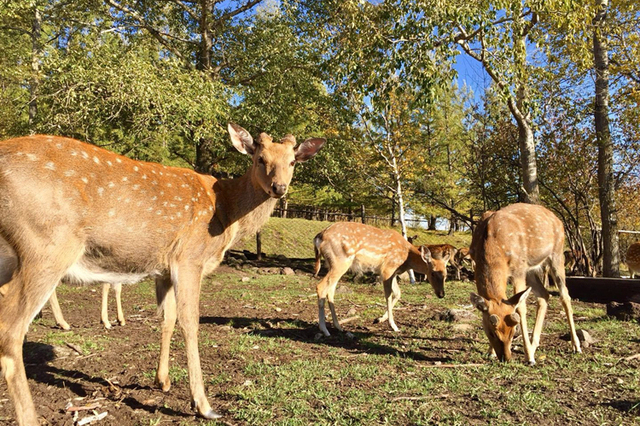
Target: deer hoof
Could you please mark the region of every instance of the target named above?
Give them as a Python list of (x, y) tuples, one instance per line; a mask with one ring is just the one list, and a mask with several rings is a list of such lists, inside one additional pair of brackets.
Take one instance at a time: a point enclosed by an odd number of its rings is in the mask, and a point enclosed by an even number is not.
[(223, 417), (222, 415), (217, 413), (211, 409), (206, 413), (201, 415), (204, 419), (211, 420), (219, 419)]
[(534, 360), (529, 360), (528, 363), (529, 366), (534, 366), (536, 363), (536, 361)]
[(120, 326), (124, 326), (126, 325), (126, 321), (124, 320), (120, 320), (119, 323)]
[(59, 323), (59, 327), (63, 330), (66, 331), (69, 331), (71, 328), (69, 324), (65, 322), (60, 324)]
[(167, 392), (170, 390), (171, 386), (171, 382), (167, 377), (167, 379), (163, 381), (157, 378), (156, 379), (156, 384), (163, 392)]

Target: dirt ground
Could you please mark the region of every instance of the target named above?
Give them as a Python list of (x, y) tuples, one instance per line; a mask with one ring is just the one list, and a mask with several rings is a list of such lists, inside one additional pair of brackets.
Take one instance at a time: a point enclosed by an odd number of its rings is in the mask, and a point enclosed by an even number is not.
[[(106, 412), (106, 418), (91, 424), (101, 425), (202, 424), (201, 420), (195, 418), (191, 409), (188, 381), (186, 377), (186, 358), (182, 337), (177, 326), (172, 349), (173, 387), (166, 394), (154, 386), (154, 373), (159, 353), (160, 322), (155, 310), (152, 283), (142, 283), (139, 288), (126, 287), (122, 293), (127, 324), (106, 330), (99, 324), (100, 290), (98, 286), (70, 289), (60, 294), (62, 309), (73, 330), (66, 333), (56, 328), (48, 305), (43, 312), (43, 317), (32, 324), (23, 350), (30, 388), (44, 425), (74, 425), (73, 412), (65, 409), (71, 407), (93, 408), (78, 412), (78, 419)], [(283, 365), (301, 353), (310, 353), (313, 357), (321, 358), (338, 350), (354, 356), (361, 352), (398, 356), (398, 350), (383, 345), (362, 347), (357, 340), (331, 338), (317, 345), (317, 312), (310, 273), (311, 261), (295, 269), (302, 283), (299, 293), (309, 293), (307, 297), (295, 296), (276, 307), (243, 300), (243, 287), (250, 291), (252, 283), (244, 283), (241, 278), (248, 272), (224, 265), (218, 271), (233, 278), (237, 292), (225, 291), (230, 284), (217, 281), (215, 275), (204, 282), (201, 300), (200, 353), (206, 380), (206, 391), (214, 410), (224, 415), (223, 424), (261, 423), (234, 419), (231, 411), (236, 403), (234, 396), (226, 391), (230, 383), (241, 384), (246, 380), (247, 357), (268, 364), (274, 358), (267, 352), (256, 351), (240, 356), (228, 341), (230, 335), (251, 334), (286, 339), (294, 349), (277, 354), (277, 362)], [(424, 364), (450, 363), (458, 354), (466, 352), (473, 339), (455, 338), (430, 339), (416, 349), (408, 350), (400, 354)], [(428, 327), (433, 318), (426, 315), (420, 306), (407, 304), (397, 320), (402, 329)], [(5, 383), (0, 381), (0, 424), (14, 424), (14, 414)], [(365, 326), (356, 323), (349, 328), (364, 335), (379, 334), (387, 337), (391, 334), (385, 325), (372, 325), (368, 320)], [(580, 398), (591, 398), (595, 401), (614, 393), (613, 388), (598, 394), (590, 392), (602, 388), (602, 384), (585, 382)], [(461, 401), (458, 408), (464, 418), (475, 419), (471, 423), (480, 424), (486, 421), (474, 411), (474, 396), (470, 395), (468, 408)], [(618, 400), (623, 405), (612, 410), (638, 412), (637, 407), (631, 406), (636, 398), (628, 393)], [(551, 388), (547, 397), (560, 399), (568, 397), (562, 387)], [(546, 348), (556, 344), (566, 353), (568, 342), (546, 339)], [(372, 290), (377, 302), (383, 302), (381, 288)], [(519, 422), (516, 413), (505, 420)], [(480, 336), (479, 323), (474, 323), (476, 336)], [(211, 379), (222, 375), (226, 380), (217, 382)], [(587, 418), (584, 423), (600, 423)], [(358, 386), (368, 386), (359, 381)]]

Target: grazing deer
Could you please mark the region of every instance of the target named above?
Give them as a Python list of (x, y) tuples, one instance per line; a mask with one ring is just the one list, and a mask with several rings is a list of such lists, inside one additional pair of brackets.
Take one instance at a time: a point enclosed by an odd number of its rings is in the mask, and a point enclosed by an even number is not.
[[(560, 297), (569, 323), (574, 352), (581, 352), (580, 344), (576, 334), (571, 303), (565, 281), (563, 248), (564, 242), (564, 229), (561, 221), (551, 212), (542, 206), (527, 204), (513, 204), (495, 212), (485, 212), (474, 231), (470, 251), (475, 264), (475, 278), (478, 294), (471, 293), (471, 301), (482, 313), (484, 330), (490, 341), (491, 354), (506, 362), (511, 359), (511, 345), (516, 325), (520, 323), (526, 357), (530, 364), (535, 364), (534, 355), (539, 343), (548, 303), (549, 294), (545, 287), (546, 278), (549, 273), (559, 290)], [(531, 290), (536, 294), (538, 305), (533, 337), (530, 342), (526, 318), (526, 299)], [(513, 283), (515, 295), (507, 299), (506, 289), (509, 278)]]
[(37, 135), (0, 142), (0, 240), (11, 252), (0, 259), (0, 365), (16, 412), (18, 425), (39, 425), (29, 389), (22, 357), (22, 345), (29, 323), (50, 297), (60, 281), (75, 283), (134, 283), (147, 276), (155, 276), (157, 301), (164, 313), (160, 357), (155, 379), (164, 392), (169, 390), (169, 348), (177, 317), (185, 339), (192, 402), (198, 415), (209, 420), (221, 417), (212, 410), (205, 393), (198, 349), (199, 301), (201, 279), (219, 265), (226, 250), (245, 235), (255, 233), (269, 217), (278, 199), (286, 193), (292, 177), (295, 163), (308, 160), (323, 146), (325, 139), (308, 139), (297, 147), (294, 136), (286, 135), (280, 144), (264, 133), (255, 142), (247, 131), (233, 123), (228, 128), (234, 147), (242, 153), (252, 155), (253, 164), (245, 175), (237, 179), (221, 180), (191, 170), (132, 160), (97, 147), (67, 138)]
[(630, 245), (627, 251), (626, 256), (626, 263), (629, 269), (630, 278), (632, 278), (640, 276), (640, 242), (637, 242)]
[(317, 284), (319, 319), (319, 327), (325, 336), (329, 336), (325, 318), (325, 299), (328, 300), (334, 326), (340, 331), (343, 331), (336, 316), (334, 301), (335, 289), (340, 278), (349, 270), (373, 270), (382, 278), (387, 305), (387, 312), (375, 322), (387, 321), (394, 331), (399, 331), (393, 319), (393, 307), (400, 298), (401, 293), (395, 276), (410, 269), (427, 275), (428, 279), (436, 294), (440, 298), (444, 297), (444, 280), (446, 276), (446, 268), (444, 259), (435, 259), (426, 247), (417, 248), (411, 244), (396, 231), (379, 229), (372, 226), (350, 222), (339, 222), (330, 226), (314, 237), (315, 256), (316, 260), (315, 267), (316, 276), (320, 269), (321, 260), (323, 256), (329, 273)]
[[(111, 329), (111, 324), (108, 318), (108, 297), (109, 289), (113, 288), (116, 297), (117, 315), (118, 323), (122, 326), (126, 325), (121, 302), (122, 283), (104, 283), (102, 289), (101, 320), (101, 322), (106, 329)], [(70, 330), (69, 324), (65, 321), (58, 301), (55, 289), (49, 301), (55, 320), (59, 327), (65, 330)]]

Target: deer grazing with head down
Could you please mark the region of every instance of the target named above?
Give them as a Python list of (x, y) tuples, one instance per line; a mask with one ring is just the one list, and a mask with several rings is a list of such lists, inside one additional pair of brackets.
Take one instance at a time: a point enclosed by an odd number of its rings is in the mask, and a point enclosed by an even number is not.
[(351, 222), (340, 222), (330, 226), (314, 237), (315, 256), (316, 260), (315, 271), (317, 276), (321, 266), (321, 258), (324, 257), (328, 272), (317, 285), (319, 320), (319, 327), (326, 337), (330, 335), (326, 327), (325, 310), (325, 300), (328, 300), (334, 326), (338, 331), (343, 331), (336, 314), (334, 302), (335, 289), (340, 279), (349, 269), (374, 271), (382, 278), (387, 305), (387, 312), (375, 322), (387, 322), (394, 331), (399, 331), (393, 317), (393, 308), (400, 298), (401, 293), (396, 279), (397, 275), (410, 269), (426, 275), (438, 298), (444, 297), (444, 280), (446, 276), (446, 262), (442, 259), (435, 259), (426, 247), (417, 248), (406, 240), (401, 234), (393, 230), (384, 230), (368, 225)]
[[(118, 323), (123, 327), (126, 323), (122, 307), (121, 299), (122, 283), (104, 283), (102, 287), (101, 320), (101, 322), (106, 329), (111, 329), (111, 324), (108, 317), (108, 299), (109, 289), (113, 287), (116, 299), (117, 315)], [(58, 326), (64, 330), (70, 330), (70, 326), (64, 318), (58, 300), (56, 291), (54, 290), (49, 301), (53, 315)]]
[[(550, 275), (558, 289), (568, 322), (574, 352), (581, 352), (580, 343), (576, 334), (571, 303), (565, 281), (563, 248), (565, 235), (562, 223), (552, 212), (541, 206), (528, 204), (513, 204), (495, 212), (486, 212), (474, 230), (470, 250), (471, 256), (475, 263), (475, 278), (478, 294), (471, 293), (471, 301), (482, 313), (483, 327), (490, 343), (491, 354), (506, 362), (512, 358), (511, 347), (516, 325), (520, 323), (525, 353), (529, 364), (536, 364), (534, 355), (539, 343), (548, 303), (549, 293), (545, 287), (546, 278)], [(526, 299), (532, 289), (537, 298), (537, 311), (532, 341), (529, 337), (526, 319)], [(508, 280), (513, 282), (514, 296), (508, 298), (506, 294)]]
[(269, 217), (278, 199), (285, 194), (291, 181), (295, 164), (312, 158), (324, 143), (324, 139), (308, 139), (297, 147), (294, 136), (286, 135), (279, 144), (263, 133), (255, 142), (247, 131), (231, 123), (228, 127), (232, 143), (238, 151), (252, 156), (254, 162), (246, 174), (237, 179), (221, 180), (191, 170), (132, 160), (97, 147), (68, 138), (37, 135), (0, 142), (0, 243), (9, 249), (0, 259), (0, 365), (16, 412), (18, 424), (32, 426), (39, 424), (28, 385), (22, 355), (22, 344), (30, 322), (50, 297), (60, 281), (75, 283), (134, 283), (148, 276), (156, 277), (157, 302), (163, 311), (161, 348), (156, 380), (164, 392), (169, 390), (169, 352), (171, 339), (177, 318), (185, 340), (192, 403), (198, 415), (209, 420), (220, 417), (211, 408), (205, 393), (198, 348), (200, 280), (219, 265), (226, 250), (240, 238), (257, 231)]
[(626, 257), (625, 262), (627, 265), (629, 270), (630, 278), (632, 278), (640, 276), (640, 242), (637, 242), (630, 245), (626, 253)]

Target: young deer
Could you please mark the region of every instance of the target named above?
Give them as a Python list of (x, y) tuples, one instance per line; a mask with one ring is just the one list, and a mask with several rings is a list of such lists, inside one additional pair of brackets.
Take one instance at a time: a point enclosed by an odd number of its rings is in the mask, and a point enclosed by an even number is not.
[[(482, 313), (484, 330), (490, 341), (490, 351), (503, 361), (511, 360), (511, 345), (516, 325), (520, 323), (527, 360), (531, 364), (535, 364), (534, 355), (539, 343), (548, 303), (549, 294), (544, 285), (549, 272), (558, 289), (570, 328), (574, 352), (581, 352), (580, 344), (576, 334), (571, 303), (565, 281), (563, 246), (565, 237), (562, 223), (554, 214), (542, 206), (526, 204), (513, 204), (495, 212), (485, 212), (474, 231), (470, 250), (471, 256), (475, 263), (475, 279), (479, 295), (471, 292), (471, 301)], [(526, 299), (531, 289), (536, 294), (538, 305), (532, 341), (529, 337), (526, 319)], [(509, 278), (513, 283), (515, 295), (507, 299), (506, 289)]]
[(640, 276), (640, 242), (637, 242), (630, 245), (626, 253), (626, 263), (629, 269), (630, 278), (632, 278)]
[(22, 345), (29, 323), (50, 297), (60, 281), (75, 283), (134, 283), (147, 276), (155, 276), (158, 305), (164, 312), (161, 347), (156, 380), (164, 392), (169, 390), (169, 348), (177, 317), (185, 339), (192, 402), (198, 415), (207, 419), (220, 417), (211, 408), (205, 393), (198, 349), (200, 279), (219, 265), (226, 250), (238, 239), (257, 231), (269, 217), (278, 199), (286, 193), (293, 174), (294, 164), (312, 158), (324, 143), (325, 139), (308, 139), (296, 148), (295, 138), (288, 134), (279, 144), (263, 133), (256, 143), (247, 131), (236, 125), (228, 124), (231, 140), (237, 151), (253, 156), (253, 164), (245, 175), (237, 179), (221, 180), (189, 170), (133, 160), (72, 139), (50, 136), (31, 136), (0, 142), (0, 241), (10, 250), (0, 261), (0, 364), (20, 425), (39, 425), (29, 389), (22, 357)]
[(456, 253), (454, 257), (453, 263), (456, 269), (456, 280), (460, 281), (461, 277), (460, 273), (461, 273), (462, 266), (465, 261), (469, 261), (471, 265), (473, 271), (474, 265), (470, 255), (470, 248), (464, 247), (459, 249)]
[[(126, 325), (121, 302), (122, 283), (104, 283), (102, 287), (101, 321), (101, 322), (106, 329), (111, 329), (111, 324), (108, 318), (108, 297), (109, 289), (113, 288), (116, 297), (117, 315), (118, 323), (122, 326)], [(49, 301), (55, 320), (59, 327), (65, 330), (70, 330), (70, 327), (64, 318), (57, 297), (57, 293), (55, 289)]]
[(387, 312), (375, 322), (387, 321), (394, 332), (399, 330), (394, 321), (392, 311), (401, 294), (396, 278), (398, 274), (411, 269), (427, 275), (428, 279), (436, 294), (440, 298), (444, 297), (444, 278), (446, 274), (445, 260), (432, 258), (430, 250), (423, 246), (420, 250), (411, 244), (396, 231), (379, 229), (372, 226), (350, 222), (342, 222), (331, 225), (315, 236), (314, 241), (316, 263), (315, 266), (316, 276), (320, 269), (321, 260), (323, 256), (329, 272), (317, 285), (319, 317), (319, 327), (325, 336), (329, 336), (325, 318), (325, 299), (328, 299), (334, 325), (339, 331), (343, 331), (338, 321), (334, 304), (334, 295), (338, 281), (349, 269), (358, 270), (372, 270), (379, 274), (383, 281), (385, 295), (387, 302)]

